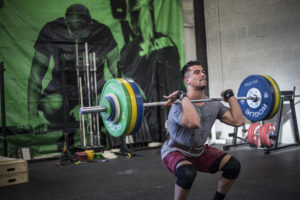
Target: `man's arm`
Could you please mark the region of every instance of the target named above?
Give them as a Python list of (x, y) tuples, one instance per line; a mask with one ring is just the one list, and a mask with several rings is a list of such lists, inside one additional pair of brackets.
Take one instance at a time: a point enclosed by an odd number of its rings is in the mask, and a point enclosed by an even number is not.
[[(189, 98), (186, 95), (185, 97), (181, 99), (182, 110), (181, 121), (181, 122), (183, 126), (188, 128), (195, 129), (200, 127), (200, 118), (194, 106), (191, 102)], [(177, 96), (179, 92), (180, 91), (176, 91), (174, 92), (168, 96), (164, 96), (164, 98), (168, 99), (168, 100), (165, 105), (165, 106), (169, 106), (173, 104), (176, 99), (177, 101)]]
[(39, 125), (38, 105), (41, 97), (42, 89), (42, 81), (48, 68), (50, 58), (42, 54), (37, 51), (35, 51), (35, 52), (32, 63), (30, 74), (28, 80), (28, 110), (29, 124), (34, 128)]
[(229, 110), (224, 113), (221, 119), (221, 121), (229, 125), (234, 126), (242, 126), (245, 122), (245, 120), (242, 112), (238, 102), (236, 98), (233, 96), (229, 98), (228, 101), (230, 108)]

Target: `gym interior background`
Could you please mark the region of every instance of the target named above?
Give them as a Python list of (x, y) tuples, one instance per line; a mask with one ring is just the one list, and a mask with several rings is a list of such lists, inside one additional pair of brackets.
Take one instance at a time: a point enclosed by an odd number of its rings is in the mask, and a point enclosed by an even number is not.
[[(65, 106), (60, 114), (63, 118), (60, 123), (50, 124), (51, 117), (45, 116), (40, 108), (40, 118), (34, 131), (29, 121), (29, 84), (36, 51), (40, 51), (45, 54), (47, 49), (53, 50), (63, 37), (57, 36), (45, 39), (43, 33), (55, 33), (47, 23), (65, 16), (68, 6), (75, 4), (80, 4), (88, 8), (91, 18), (105, 25), (111, 33), (98, 43), (94, 40), (96, 44), (107, 48), (106, 52), (99, 51), (90, 43), (88, 49), (106, 58), (98, 66), (103, 66), (102, 76), (98, 76), (99, 86), (104, 85), (101, 81), (129, 74), (143, 89), (144, 101), (162, 101), (161, 96), (173, 89), (168, 80), (162, 85), (163, 90), (144, 88), (145, 73), (139, 72), (138, 76), (128, 67), (145, 63), (167, 69), (170, 65), (180, 68), (186, 61), (198, 59), (207, 70), (209, 83), (206, 93), (211, 97), (220, 97), (220, 91), (231, 87), (236, 94), (244, 78), (252, 74), (266, 74), (275, 79), (281, 91), (293, 91), (294, 96), (300, 93), (300, 21), (300, 2), (295, 0), (153, 0), (150, 14), (152, 21), (147, 21), (156, 31), (157, 46), (155, 50), (144, 51), (142, 55), (134, 52), (135, 36), (139, 34), (132, 24), (138, 25), (136, 13), (127, 11), (133, 1), (82, 0), (56, 1), (12, 0), (8, 1), (2, 0), (0, 4), (0, 56), (2, 80), (1, 91), (1, 154), (5, 157), (22, 158), (27, 160), (29, 166), (23, 166), (29, 179), (18, 185), (19, 173), (0, 189), (0, 197), (19, 199), (26, 197), (36, 199), (172, 199), (174, 179), (163, 167), (160, 160), (159, 148), (166, 138), (165, 121), (168, 110), (156, 108), (145, 110), (145, 116), (139, 131), (133, 137), (111, 137), (100, 123), (101, 140), (86, 135), (87, 145), (83, 145), (82, 130), (79, 126), (79, 106), (74, 106), (71, 117), (65, 117)], [(279, 145), (295, 144), (296, 148), (286, 148), (266, 153), (264, 148), (247, 144), (247, 132), (252, 121), (246, 120), (246, 126), (236, 129), (218, 122), (214, 126), (209, 144), (222, 148), (235, 142), (245, 144), (240, 146), (234, 145), (228, 149), (230, 153), (240, 159), (243, 167), (240, 177), (228, 195), (227, 199), (298, 199), (300, 195), (298, 188), (300, 175), (299, 142), (299, 134), (294, 125), (299, 123), (299, 97), (293, 97), (296, 118), (289, 101), (282, 103), (282, 113), (278, 112), (273, 118), (265, 121), (276, 124), (280, 118)], [(190, 199), (212, 199), (218, 176), (199, 174)], [(70, 162), (73, 153), (91, 149), (102, 152), (101, 158), (96, 158), (85, 163)], [(62, 59), (57, 61), (52, 56), (49, 60), (49, 69), (40, 85), (43, 92), (51, 81), (54, 66), (60, 66)], [(165, 72), (157, 70), (153, 84), (161, 86)], [(145, 55), (159, 57), (155, 62), (136, 59)], [(80, 65), (84, 66), (85, 48), (83, 44), (79, 49), (81, 61)], [(35, 43), (44, 44), (52, 39), (51, 47), (43, 49)], [(61, 98), (57, 97), (46, 102), (55, 106)], [(72, 66), (76, 67), (75, 52), (71, 52)], [(62, 86), (60, 93), (71, 101), (70, 95), (65, 93)], [(64, 148), (65, 140), (71, 140), (72, 145)], [(116, 51), (118, 58), (112, 57), (113, 63), (108, 57)], [(169, 80), (176, 82), (177, 78), (173, 73)], [(73, 97), (78, 102), (79, 89)], [(144, 26), (142, 30), (148, 30), (150, 26)], [(93, 139), (94, 145), (88, 146)], [(77, 89), (77, 80), (73, 81)], [(74, 49), (75, 42), (70, 43)], [(86, 125), (87, 130), (92, 129)], [(14, 166), (19, 166), (17, 161)]]

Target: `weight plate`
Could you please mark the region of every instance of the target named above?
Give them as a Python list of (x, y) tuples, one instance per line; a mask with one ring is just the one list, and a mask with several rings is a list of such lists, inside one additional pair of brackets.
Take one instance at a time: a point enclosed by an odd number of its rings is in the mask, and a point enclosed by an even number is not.
[(120, 106), (119, 102), (117, 98), (114, 94), (108, 94), (113, 100), (113, 101), (115, 105), (115, 116), (112, 120), (112, 122), (117, 122), (119, 120), (120, 114)]
[(109, 102), (111, 106), (111, 113), (107, 119), (105, 120), (112, 121), (115, 117), (116, 112), (115, 105), (115, 104), (112, 98), (113, 97), (111, 97), (108, 95), (104, 97), (109, 101)]
[(278, 94), (279, 98), (279, 101), (277, 109), (275, 110), (274, 117), (276, 115), (280, 107), (282, 102), (281, 101), (281, 93), (280, 88), (276, 81), (271, 77), (269, 76), (274, 82), (275, 83), (279, 96)]
[[(117, 98), (120, 105), (120, 116), (117, 122), (107, 121), (103, 119), (104, 124), (107, 130), (112, 136), (117, 137), (118, 137), (124, 134), (128, 129), (130, 124), (131, 116), (131, 104), (129, 96), (127, 90), (120, 80), (116, 79), (109, 79), (105, 84), (102, 91), (101, 95), (101, 99), (100, 102), (109, 94), (114, 94)], [(101, 116), (102, 114), (104, 112), (101, 112)], [(101, 103), (100, 104), (102, 107)]]
[(267, 140), (266, 139), (267, 135), (266, 137), (266, 132), (267, 124), (264, 124), (261, 128), (261, 140), (264, 147), (268, 146), (267, 145), (267, 141), (266, 143)]
[(251, 129), (251, 125), (253, 124), (251, 124), (248, 129), (247, 136), (248, 143), (251, 144), (250, 133)]
[(251, 124), (248, 129), (247, 136), (247, 137), (249, 144), (252, 144), (251, 141), (252, 143), (251, 138), (251, 133), (250, 135), (252, 128), (253, 124)]
[(243, 97), (255, 95), (258, 97), (258, 101), (248, 100), (239, 100), (239, 103), (243, 112), (244, 116), (248, 119), (253, 122), (264, 120), (269, 114), (273, 109), (274, 101), (272, 89), (273, 89), (267, 79), (259, 75), (250, 75), (243, 80), (238, 91), (238, 97)]
[(273, 87), (274, 101), (273, 109), (270, 113), (266, 118), (266, 119), (270, 119), (274, 116), (274, 112), (275, 112), (278, 106), (279, 100), (279, 96), (276, 85), (272, 79), (267, 75), (261, 75), (264, 77), (268, 80), (271, 85), (272, 89)]
[(260, 128), (261, 128), (260, 124), (257, 124), (254, 128), (252, 132), (252, 136), (253, 144), (256, 146), (258, 146), (258, 137), (259, 139), (258, 134), (260, 137)]
[(257, 123), (253, 123), (249, 126), (248, 131), (248, 138), (249, 144), (254, 145), (252, 137), (253, 137), (252, 134), (253, 131), (255, 126), (256, 126)]
[(270, 115), (270, 119), (274, 117), (278, 111), (281, 103), (281, 94), (280, 89), (277, 83), (271, 76), (265, 75), (266, 76), (270, 79), (269, 80), (273, 86), (274, 88), (276, 98), (275, 101), (275, 105), (273, 110), (271, 114)]
[(102, 112), (100, 113), (102, 117), (103, 120), (107, 120), (111, 114), (112, 110), (111, 104), (110, 103), (108, 99), (104, 98), (100, 100), (100, 105), (106, 107), (106, 112)]
[(125, 79), (121, 78), (118, 79), (123, 83), (127, 90), (130, 98), (131, 106), (131, 111), (132, 115), (131, 116), (130, 125), (128, 129), (125, 133), (127, 135), (129, 135), (133, 130), (135, 126), (137, 118), (137, 104), (135, 94), (131, 86)]
[(264, 131), (265, 127), (264, 125), (266, 124), (262, 125), (260, 131), (260, 136), (261, 146), (264, 147), (266, 146), (265, 139), (265, 129)]
[(272, 99), (273, 97), (272, 105), (271, 105), (273, 109), (272, 109), (268, 115), (264, 120), (272, 119), (270, 118), (273, 111), (275, 107), (276, 97), (274, 85), (272, 84), (269, 77), (265, 75), (260, 75), (267, 80), (269, 84), (270, 89), (272, 92)]
[(127, 81), (128, 81), (132, 88), (135, 94), (137, 105), (137, 118), (135, 126), (131, 134), (132, 134), (136, 133), (139, 129), (142, 123), (144, 114), (143, 96), (139, 88), (139, 87), (136, 82), (129, 78), (123, 78)]
[(258, 123), (253, 123), (249, 126), (248, 131), (248, 136), (247, 136), (249, 144), (251, 145), (255, 145), (253, 140), (254, 134), (253, 135), (254, 129), (260, 124)]
[(264, 145), (269, 148), (273, 146), (274, 142), (274, 140), (269, 138), (271, 137), (270, 136), (274, 135), (275, 133), (275, 124), (267, 123), (262, 126), (262, 128), (261, 132), (263, 132), (264, 138)]

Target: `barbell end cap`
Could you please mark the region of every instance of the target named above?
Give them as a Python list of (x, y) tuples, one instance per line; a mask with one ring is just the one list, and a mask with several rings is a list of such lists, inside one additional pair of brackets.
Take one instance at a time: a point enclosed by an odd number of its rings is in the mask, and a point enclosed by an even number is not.
[(253, 95), (252, 97), (251, 95), (252, 101), (257, 102), (258, 100), (258, 96), (257, 95)]

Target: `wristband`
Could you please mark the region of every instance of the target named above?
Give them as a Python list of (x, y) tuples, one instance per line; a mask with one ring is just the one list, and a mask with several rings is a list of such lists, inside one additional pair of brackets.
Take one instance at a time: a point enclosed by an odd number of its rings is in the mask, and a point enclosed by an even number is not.
[(188, 96), (187, 95), (184, 91), (179, 91), (177, 95), (177, 100), (178, 98), (181, 102), (183, 98)]
[(234, 96), (234, 94), (232, 90), (230, 89), (228, 89), (224, 91), (224, 100), (227, 101), (228, 101), (229, 98), (233, 96)]

